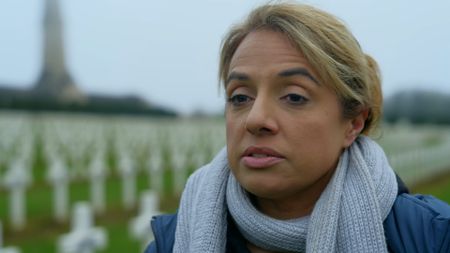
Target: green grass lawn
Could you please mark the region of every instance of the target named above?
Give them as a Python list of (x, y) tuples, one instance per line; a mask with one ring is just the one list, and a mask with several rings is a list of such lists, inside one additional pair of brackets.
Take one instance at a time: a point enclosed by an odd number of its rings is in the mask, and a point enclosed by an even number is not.
[(435, 178), (435, 179), (425, 183), (413, 188), (412, 191), (414, 193), (418, 193), (428, 195), (432, 195), (439, 199), (446, 202), (446, 203), (450, 204), (450, 174), (449, 174), (438, 177)]
[[(60, 235), (70, 232), (70, 215), (67, 222), (61, 223), (54, 221), (52, 207), (52, 188), (47, 184), (43, 183), (33, 184), (33, 187), (27, 190), (26, 197), (26, 220), (26, 228), (20, 231), (13, 231), (9, 223), (8, 194), (5, 190), (0, 191), (0, 218), (3, 222), (4, 230), (4, 244), (18, 247), (25, 253), (57, 252), (57, 242)], [(141, 242), (130, 237), (128, 227), (129, 222), (138, 214), (138, 210), (137, 206), (130, 210), (126, 210), (122, 207), (121, 190), (121, 180), (117, 177), (112, 177), (106, 181), (106, 209), (105, 213), (98, 215), (94, 218), (95, 225), (105, 228), (108, 234), (108, 244), (107, 248), (99, 252), (106, 252), (110, 253), (119, 252), (142, 252)], [(79, 201), (89, 201), (89, 183), (85, 181), (78, 181), (70, 184), (69, 195), (71, 205), (72, 204)], [(172, 212), (177, 208), (178, 198), (166, 187), (161, 200), (161, 210), (167, 212)], [(141, 172), (137, 179), (137, 192), (139, 193), (149, 188), (147, 175)], [(172, 173), (169, 171), (165, 173), (165, 180), (170, 181)], [(172, 183), (166, 183), (170, 186)]]
[[(9, 193), (0, 188), (0, 221), (2, 221), (4, 232), (4, 245), (10, 245), (18, 247), (24, 253), (57, 252), (57, 243), (60, 236), (69, 232), (71, 228), (71, 216), (63, 223), (58, 222), (53, 219), (52, 187), (46, 180), (46, 166), (39, 138), (35, 146), (36, 154), (33, 163), (33, 173), (34, 183), (26, 190), (26, 225), (24, 229), (19, 231), (12, 230), (9, 220)], [(95, 226), (103, 227), (107, 231), (108, 241), (107, 248), (100, 252), (110, 253), (121, 252), (142, 252), (142, 243), (129, 235), (129, 221), (138, 215), (139, 196), (141, 192), (150, 188), (148, 175), (140, 169), (137, 179), (136, 204), (134, 208), (127, 210), (122, 206), (122, 185), (116, 169), (112, 169), (106, 181), (105, 190), (106, 209), (104, 213), (96, 215), (94, 219)], [(174, 212), (177, 207), (179, 197), (173, 191), (172, 170), (166, 169), (164, 173), (164, 188), (160, 194), (160, 210), (167, 213)], [(70, 182), (69, 189), (69, 213), (73, 204), (80, 201), (90, 201), (90, 184), (86, 179), (75, 179)], [(112, 168), (116, 165), (115, 161), (108, 161), (108, 167)], [(0, 172), (6, 170), (0, 166)]]

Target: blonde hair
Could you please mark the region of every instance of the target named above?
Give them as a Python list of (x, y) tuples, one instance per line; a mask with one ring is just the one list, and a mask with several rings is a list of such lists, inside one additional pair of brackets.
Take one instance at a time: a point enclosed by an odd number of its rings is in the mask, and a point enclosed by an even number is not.
[(380, 75), (377, 63), (368, 55), (363, 52), (359, 44), (352, 34), (340, 20), (328, 13), (308, 5), (292, 3), (277, 3), (263, 5), (253, 10), (243, 22), (233, 26), (223, 40), (220, 58), (219, 73), (219, 79), (223, 84), (227, 78), (231, 60), (236, 50), (245, 37), (251, 32), (261, 29), (268, 29), (279, 32), (287, 36), (291, 41), (303, 54), (318, 74), (321, 82), (336, 93), (341, 102), (344, 117), (353, 118), (363, 110), (368, 108), (368, 115), (362, 133), (368, 135), (377, 125), (381, 117), (382, 109), (382, 99)]

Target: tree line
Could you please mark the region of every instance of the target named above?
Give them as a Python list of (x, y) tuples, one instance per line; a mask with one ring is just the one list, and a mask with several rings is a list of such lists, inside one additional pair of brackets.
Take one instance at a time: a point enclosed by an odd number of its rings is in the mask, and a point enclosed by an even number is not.
[(386, 122), (393, 123), (400, 121), (406, 121), (415, 124), (450, 124), (450, 94), (441, 93), (436, 91), (414, 90), (405, 91), (399, 92), (387, 98), (384, 102), (384, 119)]

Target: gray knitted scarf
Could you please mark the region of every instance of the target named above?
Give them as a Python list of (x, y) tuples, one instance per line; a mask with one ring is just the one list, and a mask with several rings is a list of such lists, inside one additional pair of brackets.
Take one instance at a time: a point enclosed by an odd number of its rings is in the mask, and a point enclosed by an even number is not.
[(359, 137), (341, 156), (334, 175), (316, 203), (310, 216), (292, 220), (279, 220), (266, 216), (253, 206), (246, 192), (239, 184), (228, 168), (226, 149), (221, 150), (211, 163), (194, 172), (188, 181), (181, 199), (175, 236), (174, 253), (187, 252), (198, 253), (205, 252), (226, 252), (227, 212), (231, 214), (243, 236), (253, 244), (268, 250), (286, 252), (328, 253), (333, 252), (387, 252), (383, 226), (383, 221), (387, 216), (395, 200), (397, 192), (397, 185), (395, 176), (382, 149), (374, 142), (366, 137)]

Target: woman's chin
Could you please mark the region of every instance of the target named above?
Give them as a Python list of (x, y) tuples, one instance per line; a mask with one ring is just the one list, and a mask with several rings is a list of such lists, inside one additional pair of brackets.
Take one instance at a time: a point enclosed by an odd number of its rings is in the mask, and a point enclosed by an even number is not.
[(272, 178), (267, 180), (261, 179), (260, 180), (252, 178), (246, 182), (239, 182), (244, 189), (258, 198), (273, 199), (281, 198), (289, 193), (286, 192), (289, 191), (289, 187), (286, 187), (286, 184), (281, 181), (278, 182)]

